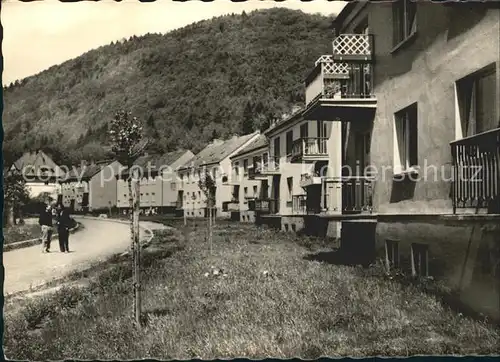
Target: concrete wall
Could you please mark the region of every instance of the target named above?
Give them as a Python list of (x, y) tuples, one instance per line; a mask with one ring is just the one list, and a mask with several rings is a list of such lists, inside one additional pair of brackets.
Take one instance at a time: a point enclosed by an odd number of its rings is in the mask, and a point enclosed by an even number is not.
[[(292, 195), (305, 195), (306, 191), (300, 186), (300, 182), (301, 174), (309, 172), (313, 169), (313, 163), (291, 163), (287, 160), (286, 149), (286, 133), (293, 130), (293, 140), (300, 139), (300, 126), (304, 123), (308, 123), (308, 137), (317, 137), (317, 121), (300, 121), (298, 122), (292, 122), (289, 126), (281, 128), (269, 136), (270, 152), (271, 157), (275, 157), (276, 151), (274, 148), (274, 140), (278, 137), (280, 137), (280, 148), (279, 152), (280, 156), (280, 189), (279, 193), (280, 197), (279, 215), (292, 215), (292, 206), (287, 206), (287, 203), (291, 204), (292, 200)], [(287, 179), (292, 176), (293, 186), (291, 196), (288, 188)], [(269, 181), (270, 189), (272, 189), (272, 180)], [(329, 124), (327, 127), (331, 127)]]
[(283, 216), (281, 219), (281, 230), (287, 232), (298, 232), (303, 230), (305, 226), (304, 217), (302, 216), (293, 216), (289, 215), (291, 216)]
[(398, 242), (400, 266), (405, 273), (411, 274), (411, 244), (416, 243), (428, 245), (429, 275), (442, 281), (453, 289), (462, 290), (461, 296), (464, 302), (477, 311), (498, 313), (500, 304), (498, 284), (500, 286), (500, 225), (498, 220), (482, 221), (461, 221), (453, 223), (444, 222), (406, 221), (385, 221), (377, 223), (376, 234), (376, 245), (377, 257), (385, 261), (385, 249), (387, 240)]
[(116, 177), (123, 167), (118, 161), (115, 161), (104, 167), (103, 167), (101, 171), (92, 177), (89, 183), (89, 207), (94, 210), (105, 209), (117, 206), (117, 181)]
[[(382, 213), (407, 212), (410, 208), (417, 213), (450, 213), (452, 209), (450, 195), (450, 182), (441, 179), (441, 167), (446, 178), (450, 176), (451, 155), (449, 143), (459, 137), (454, 123), (458, 113), (455, 107), (455, 81), (496, 61), (498, 73), (500, 51), (498, 39), (500, 18), (498, 10), (486, 10), (480, 6), (448, 6), (419, 2), (417, 13), (417, 35), (403, 47), (393, 52), (392, 33), (392, 12), (390, 4), (370, 4), (365, 12), (369, 17), (370, 32), (374, 35), (375, 50), (374, 87), (378, 102), (372, 137), (371, 150), (372, 163), (379, 171), (379, 180), (375, 183), (374, 197), (375, 211)], [(394, 113), (416, 102), (418, 109), (418, 163), (422, 170), (429, 165), (437, 166), (439, 175), (429, 169), (426, 180), (402, 182), (392, 182), (392, 168), (394, 164)], [(381, 180), (381, 174), (384, 167), (389, 169)], [(350, 27), (356, 25), (354, 20)]]

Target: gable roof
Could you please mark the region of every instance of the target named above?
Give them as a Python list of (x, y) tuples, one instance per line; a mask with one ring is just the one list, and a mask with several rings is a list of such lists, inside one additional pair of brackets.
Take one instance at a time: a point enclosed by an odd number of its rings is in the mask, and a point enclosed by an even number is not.
[(251, 142), (245, 147), (241, 150), (236, 153), (235, 155), (231, 156), (231, 160), (245, 154), (249, 153), (255, 150), (266, 147), (270, 144), (269, 143), (267, 138), (265, 135), (261, 134), (255, 140)]
[(195, 168), (207, 165), (218, 163), (225, 159), (258, 134), (260, 132), (255, 132), (253, 133), (241, 136), (234, 136), (226, 141), (215, 140), (200, 152), (190, 161), (183, 165), (180, 169)]
[(274, 132), (283, 127), (301, 118), (304, 112), (305, 108), (303, 107), (297, 107), (296, 109), (292, 110), (291, 114), (286, 115), (280, 120), (271, 126), (263, 132), (266, 136), (267, 135)]
[(88, 180), (97, 174), (102, 171), (102, 169), (116, 161), (112, 160), (104, 160), (98, 162), (87, 165), (80, 165), (82, 166), (72, 168), (68, 175), (64, 179), (65, 182), (74, 181)]
[(48, 174), (51, 176), (62, 176), (62, 171), (56, 163), (52, 159), (52, 158), (42, 151), (40, 150), (33, 152), (27, 152), (22, 155), (12, 166), (27, 176), (38, 176), (44, 174)]

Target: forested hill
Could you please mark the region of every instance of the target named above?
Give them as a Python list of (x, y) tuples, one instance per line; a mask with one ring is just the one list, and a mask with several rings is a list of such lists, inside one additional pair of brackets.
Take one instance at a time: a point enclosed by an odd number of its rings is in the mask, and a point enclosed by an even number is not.
[(167, 151), (183, 147), (197, 151), (214, 138), (224, 138), (234, 134), (246, 133), (265, 125), (271, 118), (289, 110), (293, 106), (304, 102), (304, 79), (318, 57), (331, 52), (332, 31), (330, 30), (331, 18), (280, 8), (239, 15), (229, 15), (195, 23), (164, 35), (150, 34), (103, 46), (5, 88), (3, 122), (6, 133), (4, 151), (6, 159), (17, 156), (25, 149), (41, 148), (52, 154), (58, 162), (103, 157), (106, 147), (106, 124), (118, 109), (129, 110), (146, 122), (148, 131), (155, 137), (157, 151)]

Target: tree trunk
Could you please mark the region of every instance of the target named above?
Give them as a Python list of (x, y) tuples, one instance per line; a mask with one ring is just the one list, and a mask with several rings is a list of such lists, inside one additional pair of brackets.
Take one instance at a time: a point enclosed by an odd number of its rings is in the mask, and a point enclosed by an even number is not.
[(141, 323), (141, 304), (140, 271), (140, 263), (139, 226), (140, 204), (140, 185), (139, 181), (138, 170), (134, 170), (132, 194), (133, 207), (132, 218), (132, 227), (134, 251), (134, 267), (133, 265), (134, 276), (135, 316), (136, 322), (139, 327)]
[(209, 237), (210, 251), (210, 255), (212, 255), (212, 204), (210, 199), (209, 204), (209, 234), (208, 239)]

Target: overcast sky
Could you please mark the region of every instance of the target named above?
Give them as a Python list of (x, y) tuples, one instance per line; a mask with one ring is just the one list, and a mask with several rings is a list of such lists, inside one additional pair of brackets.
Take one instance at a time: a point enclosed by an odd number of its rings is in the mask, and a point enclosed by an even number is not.
[(229, 13), (249, 12), (253, 10), (275, 7), (284, 7), (301, 10), (308, 13), (337, 14), (346, 3), (342, 1), (317, 0), (310, 2), (302, 2), (298, 0), (289, 0), (282, 2), (252, 0), (242, 3), (234, 3), (228, 0), (217, 0), (211, 3), (205, 3), (200, 1), (178, 2), (163, 0), (150, 3), (141, 3), (136, 0), (126, 0), (119, 3), (109, 0), (102, 0), (98, 2), (84, 1), (77, 3), (62, 3), (56, 0), (48, 0), (26, 3), (15, 0), (6, 0), (2, 3), (1, 18), (4, 29), (4, 35), (2, 47), (4, 59), (3, 85), (37, 73), (51, 66), (78, 56), (91, 49), (134, 35), (142, 35), (148, 33), (164, 33), (197, 21)]

